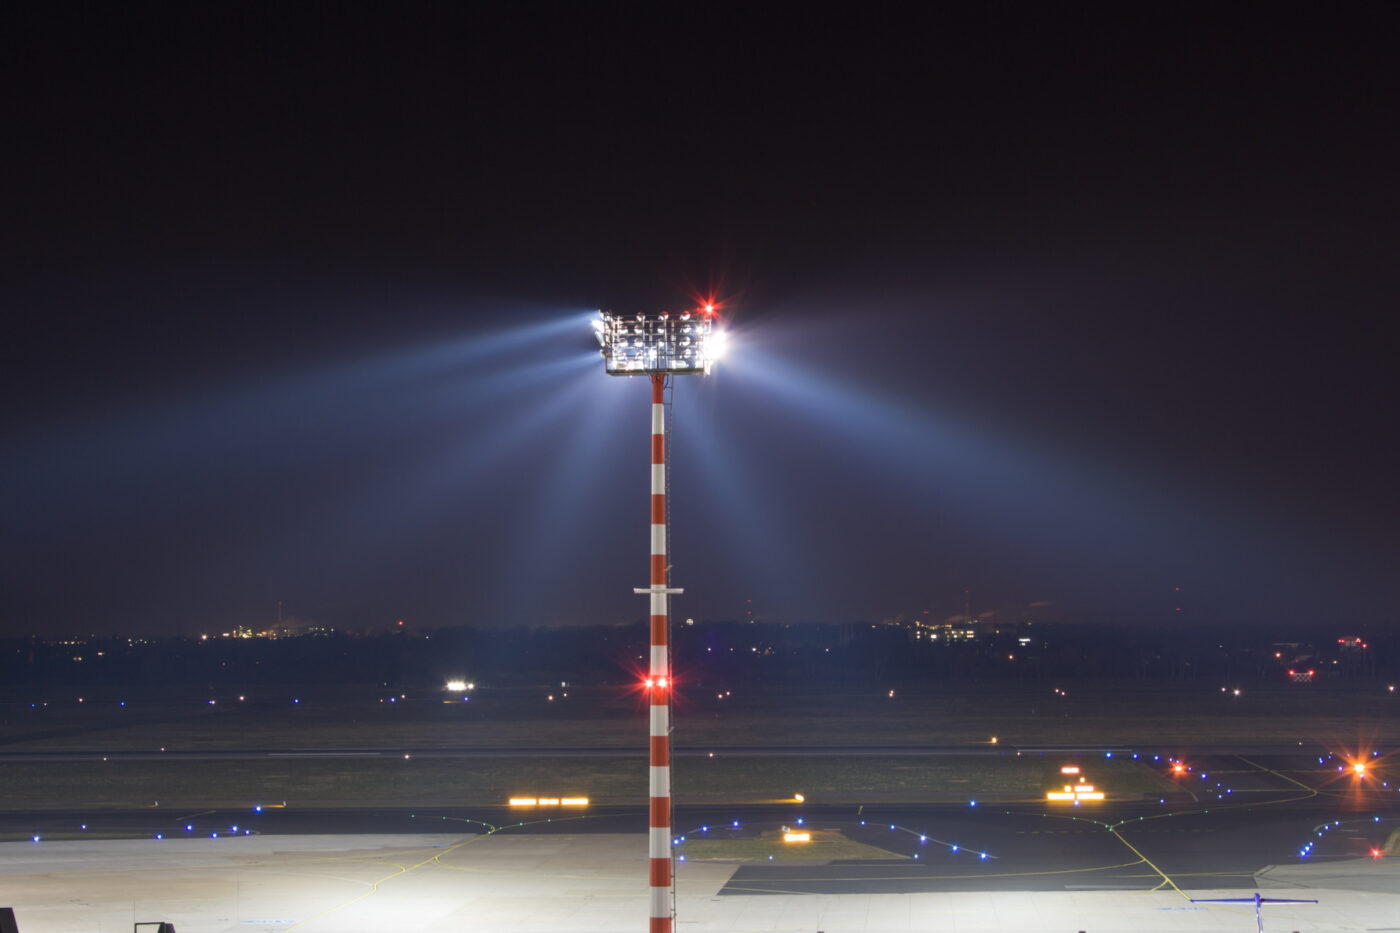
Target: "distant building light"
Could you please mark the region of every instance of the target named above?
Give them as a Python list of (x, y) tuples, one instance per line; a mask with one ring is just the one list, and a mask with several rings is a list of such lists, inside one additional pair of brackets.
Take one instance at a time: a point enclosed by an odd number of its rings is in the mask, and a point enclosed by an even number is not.
[(784, 835), (784, 843), (805, 843), (810, 842), (811, 838), (810, 832), (786, 832)]

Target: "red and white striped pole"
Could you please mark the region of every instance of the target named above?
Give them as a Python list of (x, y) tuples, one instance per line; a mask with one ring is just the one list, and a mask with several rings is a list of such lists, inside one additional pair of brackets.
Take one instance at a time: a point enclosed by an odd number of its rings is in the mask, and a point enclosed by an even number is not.
[(650, 933), (669, 933), (672, 929), (672, 850), (670, 794), (669, 703), (671, 680), (668, 641), (668, 596), (682, 591), (668, 586), (666, 492), (665, 408), (664, 404), (665, 374), (653, 373), (652, 379), (652, 418), (650, 587), (635, 591), (650, 595), (651, 652), (648, 688), (650, 705), (649, 832)]

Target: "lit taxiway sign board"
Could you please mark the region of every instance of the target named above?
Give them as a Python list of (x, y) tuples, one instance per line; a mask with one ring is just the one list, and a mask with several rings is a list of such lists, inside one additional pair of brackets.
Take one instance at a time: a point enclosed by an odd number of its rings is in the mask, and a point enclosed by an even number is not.
[(1105, 799), (1104, 792), (1096, 790), (1092, 784), (1078, 784), (1071, 786), (1066, 784), (1062, 791), (1048, 791), (1045, 798), (1050, 801), (1068, 801), (1101, 800)]

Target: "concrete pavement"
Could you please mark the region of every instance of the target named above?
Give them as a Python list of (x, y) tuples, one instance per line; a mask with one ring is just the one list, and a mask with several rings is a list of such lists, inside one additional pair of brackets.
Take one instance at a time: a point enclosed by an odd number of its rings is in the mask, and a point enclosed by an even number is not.
[[(267, 836), (127, 841), (71, 841), (0, 844), (0, 904), (15, 907), (21, 933), (77, 933), (131, 930), (133, 921), (170, 920), (181, 933), (353, 933), (405, 928), (424, 933), (475, 931), (586, 933), (645, 929), (647, 896), (645, 837), (632, 834), (408, 835)], [(818, 931), (852, 933), (919, 931), (1120, 931), (1222, 933), (1255, 929), (1251, 905), (1194, 905), (1176, 891), (1056, 891), (973, 893), (814, 895), (720, 895), (738, 863), (689, 861), (677, 865), (677, 933), (744, 933), (748, 931)], [(1400, 927), (1400, 861), (1381, 859), (1287, 866), (1260, 873), (1261, 890), (1280, 896), (1318, 898), (1320, 904), (1265, 908), (1265, 930), (1335, 931)], [(1244, 896), (1252, 890), (1190, 891), (1193, 896)]]

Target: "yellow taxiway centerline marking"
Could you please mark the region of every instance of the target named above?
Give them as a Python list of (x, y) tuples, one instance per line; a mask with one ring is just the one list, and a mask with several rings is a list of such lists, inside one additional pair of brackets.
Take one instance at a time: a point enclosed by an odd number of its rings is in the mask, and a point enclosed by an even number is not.
[(477, 835), (445, 848), (433, 856), (405, 868), (400, 866), (398, 870), (371, 883), (369, 889), (357, 896), (285, 928), (284, 933), (294, 930), (316, 920), (320, 919), (358, 902), (377, 892), (382, 884), (395, 878), (400, 877), (431, 863), (438, 863), (442, 856), (495, 833), (499, 826), (481, 835)]

